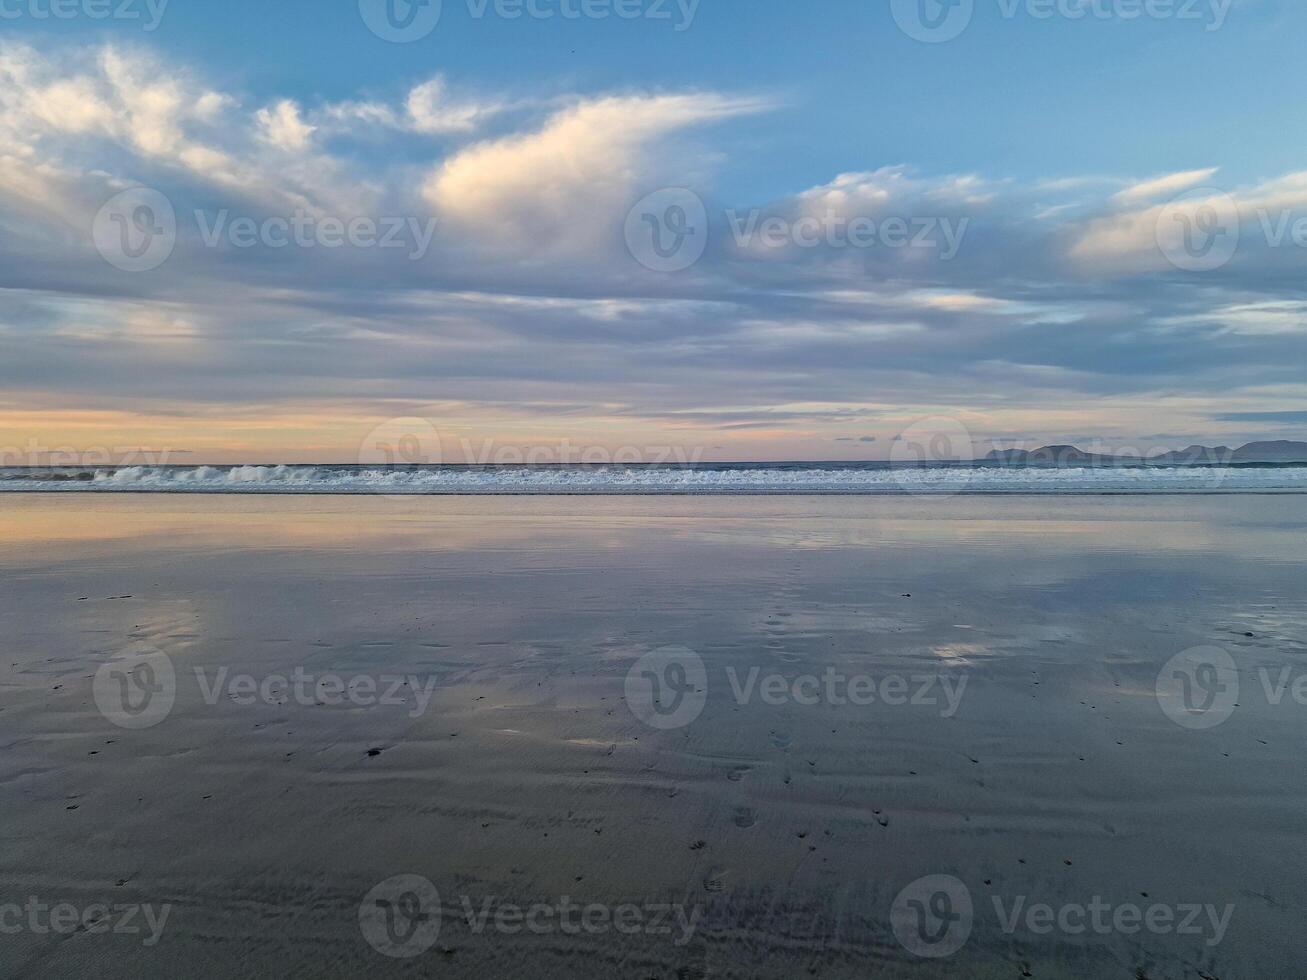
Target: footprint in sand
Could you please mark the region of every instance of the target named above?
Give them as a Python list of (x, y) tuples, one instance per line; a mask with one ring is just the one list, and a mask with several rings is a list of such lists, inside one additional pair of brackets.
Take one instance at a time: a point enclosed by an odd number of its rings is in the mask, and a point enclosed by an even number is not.
[(718, 867), (711, 870), (704, 880), (704, 886), (705, 890), (711, 893), (719, 893), (724, 891), (728, 883), (730, 873), (728, 869)]
[(741, 806), (735, 809), (733, 817), (733, 822), (738, 828), (745, 829), (753, 827), (757, 821), (756, 813), (749, 807)]

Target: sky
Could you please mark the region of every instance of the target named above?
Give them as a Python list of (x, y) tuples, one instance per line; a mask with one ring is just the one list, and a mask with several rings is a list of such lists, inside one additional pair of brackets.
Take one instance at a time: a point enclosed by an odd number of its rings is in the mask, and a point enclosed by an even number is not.
[(907, 432), (962, 432), (978, 448), (1072, 442), (1102, 451), (1139, 452), (1307, 435), (1307, 165), (1300, 160), (1307, 78), (1298, 70), (1307, 6), (1295, 0), (626, 0), (167, 0), (0, 0), (0, 464), (143, 457), (166, 462), (369, 462), (381, 443), (446, 461), (890, 459)]

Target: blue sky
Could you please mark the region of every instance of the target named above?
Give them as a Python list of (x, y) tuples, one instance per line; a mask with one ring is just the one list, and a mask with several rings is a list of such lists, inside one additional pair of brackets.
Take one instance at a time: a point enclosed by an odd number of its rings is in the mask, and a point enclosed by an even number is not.
[[(92, 18), (95, 0), (67, 0), (67, 19), (43, 17), (50, 0), (8, 0), (0, 26), (0, 150), (10, 174), (0, 186), (1, 445), (169, 445), (218, 459), (349, 458), (368, 427), (397, 418), (432, 419), (455, 442), (687, 445), (724, 458), (882, 456), (896, 433), (930, 416), (961, 420), (981, 443), (1097, 438), (1161, 448), (1193, 438), (1229, 441), (1297, 433), (1307, 248), (1292, 239), (1307, 210), (1299, 142), (1307, 85), (1296, 66), (1307, 17), (1303, 4), (1264, 0), (955, 0), (966, 25), (955, 38), (927, 44), (902, 26), (904, 16), (950, 12), (933, 0), (822, 3), (626, 0), (633, 18), (562, 17), (582, 0), (535, 0), (551, 17), (504, 18), (494, 2), (446, 0), (430, 33), (402, 44), (376, 37), (359, 2), (168, 2), (152, 31), (147, 0), (112, 0), (135, 19)], [(650, 268), (630, 243), (632, 206), (663, 188), (686, 188), (703, 204), (708, 240), (688, 268)], [(409, 251), (269, 244), (268, 225), (303, 212), (313, 220), (401, 222)], [(167, 258), (152, 268), (122, 269), (103, 254), (106, 234), (131, 234), (141, 201), (109, 202), (135, 190), (160, 194), (177, 219)], [(847, 243), (849, 228), (900, 220), (916, 244)], [(1186, 227), (1239, 245), (1215, 263), (1182, 251)], [(820, 230), (811, 244), (793, 239), (805, 220)], [(784, 230), (769, 244), (761, 228), (771, 218)], [(257, 228), (249, 244), (236, 231), (242, 218)]]
[(1307, 26), (1307, 8), (1274, 0), (1234, 0), (1219, 24), (1209, 0), (1166, 19), (1006, 17), (1000, 0), (979, 0), (970, 26), (955, 42), (923, 45), (899, 31), (886, 1), (833, 0), (814, 6), (785, 0), (699, 1), (685, 30), (683, 13), (669, 0), (667, 20), (563, 18), (563, 0), (541, 0), (543, 9), (560, 11), (553, 19), (475, 17), (468, 0), (446, 0), (436, 30), (413, 44), (388, 44), (365, 32), (355, 3), (294, 0), (272, 4), (246, 0), (217, 4), (170, 0), (157, 30), (145, 35), (134, 22), (15, 20), (6, 25), (8, 35), (39, 43), (108, 38), (129, 44), (143, 40), (256, 99), (338, 100), (396, 88), (438, 72), (483, 91), (569, 92), (682, 89), (771, 91), (788, 104), (767, 119), (743, 121), (724, 134), (766, 155), (766, 160), (733, 159), (725, 174), (745, 196), (778, 194), (874, 163), (910, 162), (926, 171), (999, 173), (1017, 178), (1096, 173), (1131, 175), (1219, 164), (1232, 180), (1245, 180), (1294, 167), (1297, 147), (1283, 136), (1307, 123), (1307, 79), (1295, 67)]

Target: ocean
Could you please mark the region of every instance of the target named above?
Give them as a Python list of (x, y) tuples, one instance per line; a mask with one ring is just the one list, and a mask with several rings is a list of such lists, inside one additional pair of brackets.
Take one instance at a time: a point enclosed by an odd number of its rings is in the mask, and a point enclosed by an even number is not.
[(316, 465), (1, 467), (0, 492), (103, 492), (416, 495), (439, 494), (943, 494), (1296, 493), (1307, 492), (1307, 464), (1258, 464), (1227, 466), (1020, 466), (973, 463), (908, 466), (879, 462), (792, 462), (787, 463), (476, 465), (455, 464), (387, 467), (336, 464)]

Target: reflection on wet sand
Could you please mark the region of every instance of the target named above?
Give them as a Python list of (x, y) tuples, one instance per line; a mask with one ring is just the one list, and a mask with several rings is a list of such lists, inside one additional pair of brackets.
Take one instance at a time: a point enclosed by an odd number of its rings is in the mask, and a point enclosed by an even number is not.
[[(285, 975), (760, 976), (1220, 976), (1287, 975), (1304, 954), (1295, 915), (1307, 896), (1296, 833), (1304, 800), (1295, 778), (1307, 706), (1266, 696), (1258, 679), (1305, 663), (1304, 497), (1000, 499), (822, 498), (109, 498), (66, 495), (0, 500), (5, 655), (0, 661), (1, 905), (39, 895), (53, 902), (169, 904), (174, 908), (156, 946), (119, 934), (7, 935), (0, 962), (6, 975), (182, 975), (201, 956), (212, 975)], [(1093, 901), (1235, 907), (1218, 943), (1207, 933), (1004, 928), (1016, 902), (1064, 908)], [(1176, 653), (1205, 645), (1230, 653), (1245, 692), (1227, 721), (1202, 731), (1177, 724), (1158, 706), (1158, 672)], [(439, 891), (439, 936), (411, 959), (379, 954), (358, 905), (378, 884), (401, 874), (426, 879)], [(962, 883), (973, 908), (966, 942), (938, 962), (907, 948), (892, 919), (896, 896), (931, 875)], [(157, 651), (176, 674), (166, 718), (148, 727), (124, 727), (108, 717), (94, 687), (106, 670), (131, 686), (137, 648)], [(563, 930), (562, 902), (693, 911), (693, 931)], [(658, 728), (630, 702), (639, 684), (667, 684), (657, 709), (685, 711), (686, 723)], [(481, 909), (553, 908), (550, 928), (510, 930)], [(665, 648), (703, 675), (654, 670), (631, 687), (632, 666)]]

